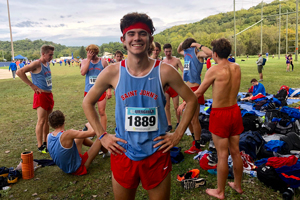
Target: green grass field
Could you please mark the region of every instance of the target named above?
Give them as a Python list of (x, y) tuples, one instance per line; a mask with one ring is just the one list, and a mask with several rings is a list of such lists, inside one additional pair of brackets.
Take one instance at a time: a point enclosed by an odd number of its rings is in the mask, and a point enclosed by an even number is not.
[[(111, 179), (110, 162), (109, 158), (103, 159), (102, 156), (97, 156), (88, 171), (87, 175), (79, 177), (63, 173), (57, 166), (51, 166), (38, 169), (35, 173), (35, 177), (30, 180), (25, 180), (21, 179), (7, 191), (0, 191), (4, 200), (5, 199), (113, 199)], [(49, 154), (42, 154), (37, 152), (37, 144), (35, 134), (35, 127), (37, 118), (36, 113), (32, 108), (33, 91), (18, 78), (16, 80), (10, 79), (4, 80), (0, 80), (0, 103), (1, 107), (0, 120), (0, 165), (8, 167), (16, 167), (21, 160), (21, 153), (25, 151), (34, 151), (34, 159), (50, 159)], [(54, 109), (63, 111), (66, 117), (66, 129), (82, 129), (86, 122), (86, 118), (81, 106), (83, 98), (84, 88), (84, 77), (80, 75), (80, 71), (78, 67), (59, 66), (57, 63), (52, 69), (53, 93), (55, 102)], [(193, 159), (193, 155), (184, 155), (185, 159), (182, 163), (174, 165), (171, 173), (172, 177), (171, 199), (178, 200), (205, 199), (214, 199), (205, 194), (205, 188), (216, 188), (216, 176), (208, 174), (205, 170), (200, 170), (200, 176), (206, 179), (207, 185), (201, 188), (185, 191), (176, 180), (177, 174), (182, 174), (193, 168), (200, 168), (199, 163)], [(299, 88), (299, 63), (295, 62), (295, 68), (293, 72), (287, 73), (284, 57), (280, 60), (270, 58), (263, 70), (264, 78), (263, 83), (267, 92), (273, 94), (277, 92), (282, 84), (286, 86)], [(226, 195), (227, 199), (281, 199), (281, 195), (266, 187), (255, 178), (251, 178), (245, 175), (243, 179), (243, 184), (244, 194), (240, 195), (235, 192), (226, 185)], [(240, 91), (247, 91), (251, 85), (249, 81), (253, 78), (259, 79), (255, 62), (257, 57), (247, 60), (245, 58), (237, 58), (236, 61), (240, 64), (242, 72), (242, 79)], [(108, 133), (114, 133), (115, 123), (114, 111), (115, 101), (114, 97), (108, 101), (106, 109), (108, 120)], [(184, 150), (188, 149), (192, 143), (192, 138), (185, 135), (179, 145)], [(136, 200), (148, 199), (147, 193), (140, 185), (137, 192)], [(211, 87), (205, 95), (205, 98), (211, 98)], [(173, 128), (176, 123), (174, 113), (172, 110), (172, 116)], [(295, 198), (300, 199), (298, 190)], [(207, 70), (203, 69), (202, 78)], [(31, 196), (36, 192), (38, 196)], [(247, 61), (240, 61), (244, 59)]]

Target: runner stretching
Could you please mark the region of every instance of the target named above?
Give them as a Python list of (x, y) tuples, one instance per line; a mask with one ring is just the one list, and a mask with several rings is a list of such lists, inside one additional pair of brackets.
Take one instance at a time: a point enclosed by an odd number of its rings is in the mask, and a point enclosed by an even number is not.
[[(170, 98), (172, 98), (177, 122), (175, 129), (176, 129), (180, 121), (180, 115), (177, 111), (179, 104), (179, 97), (172, 87), (169, 87), (165, 93), (166, 98), (167, 102), (166, 103), (165, 110), (168, 122), (168, 127), (167, 132), (168, 132), (172, 130), (171, 116), (170, 107)], [(173, 66), (177, 71), (178, 69), (179, 68), (183, 73), (183, 67), (181, 63), (180, 59), (176, 58), (172, 56), (172, 48), (171, 44), (165, 44), (163, 47), (164, 53), (166, 57), (163, 61), (164, 62), (169, 64)]]
[[(49, 114), (49, 123), (52, 128), (55, 129), (53, 132), (48, 135), (48, 146), (49, 153), (56, 165), (66, 173), (77, 175), (85, 175), (91, 163), (98, 154), (101, 147), (101, 143), (97, 138), (94, 142), (87, 138), (96, 135), (89, 123), (86, 123), (87, 131), (80, 131), (71, 129), (69, 130), (65, 130), (65, 119), (64, 115), (61, 111), (57, 110)], [(82, 145), (89, 146), (89, 150), (82, 155)]]
[[(37, 109), (37, 118), (38, 116), (36, 127), (36, 136), (38, 144), (38, 151), (43, 153), (47, 153), (47, 147), (46, 143), (47, 139), (47, 134), (49, 133), (48, 116), (52, 111), (54, 103), (52, 92), (52, 79), (50, 67), (49, 63), (53, 57), (54, 47), (50, 45), (43, 45), (41, 48), (41, 57), (37, 60), (26, 66), (22, 68), (17, 71), (17, 75), (22, 79), (22, 81), (29, 85), (34, 92), (33, 103), (33, 109)], [(25, 72), (31, 72), (32, 83), (26, 76)]]
[[(178, 144), (182, 137), (194, 113), (196, 106), (196, 98), (184, 83), (178, 72), (171, 66), (160, 61), (154, 60), (148, 57), (148, 53), (149, 47), (153, 40), (153, 33), (155, 29), (152, 21), (147, 14), (134, 13), (130, 13), (121, 18), (121, 30), (123, 35), (120, 39), (128, 53), (128, 58), (120, 63), (116, 63), (111, 65), (99, 75), (95, 84), (88, 93), (83, 102), (83, 109), (88, 120), (91, 124), (104, 147), (112, 153), (111, 160), (112, 178), (113, 190), (115, 198), (125, 200), (130, 199), (134, 199), (137, 188), (141, 181), (143, 188), (147, 190), (150, 199), (161, 200), (170, 199), (170, 193), (171, 177), (170, 172), (172, 167), (169, 150)], [(111, 86), (115, 88), (116, 102), (115, 116), (116, 118), (116, 135), (106, 133), (99, 122), (94, 105), (103, 92)], [(181, 122), (174, 133), (166, 133), (167, 125), (167, 121), (164, 109), (165, 103), (164, 88), (170, 85), (187, 103), (186, 111), (183, 116)]]
[[(187, 38), (184, 42), (180, 44), (177, 50), (180, 54), (184, 55), (184, 66), (183, 79), (186, 83), (191, 89), (192, 91), (196, 91), (199, 87), (201, 83), (201, 74), (203, 67), (204, 62), (204, 58), (211, 57), (212, 51), (208, 48), (202, 45), (197, 43), (193, 38)], [(200, 104), (202, 105), (205, 103), (204, 96), (198, 97), (198, 105), (196, 111), (190, 124), (189, 128), (192, 134), (193, 140), (192, 147), (184, 152), (190, 154), (194, 154), (200, 151), (201, 126), (198, 118), (200, 109)], [(182, 108), (178, 109), (182, 111)]]
[(212, 134), (213, 139), (217, 152), (218, 159), (217, 168), (217, 189), (207, 189), (206, 193), (214, 197), (221, 199), (225, 199), (225, 190), (226, 180), (228, 176), (228, 148), (233, 160), (234, 178), (234, 182), (228, 182), (229, 186), (231, 187), (239, 193), (242, 193), (241, 183), (243, 170), (243, 164), (240, 153), (239, 146), (239, 138), (244, 129), (241, 114), (241, 112), (236, 99), (240, 86), (241, 74), (240, 66), (238, 64), (229, 62), (227, 59), (231, 51), (231, 44), (227, 39), (222, 38), (218, 40), (214, 40), (211, 44), (213, 48), (213, 58), (217, 64), (207, 71), (203, 82), (195, 92), (196, 97), (203, 96), (206, 90), (212, 85), (212, 97), (213, 101), (210, 116), (209, 130)]
[[(98, 57), (99, 49), (97, 45), (91, 44), (86, 48), (87, 54), (87, 58), (83, 60), (82, 61), (81, 70), (81, 74), (82, 76), (86, 76), (85, 81), (85, 88), (84, 97), (94, 85), (96, 80), (98, 76), (108, 64), (105, 60)], [(111, 89), (107, 89), (109, 90), (104, 92), (101, 97), (100, 96), (97, 103), (98, 107), (98, 111), (100, 116), (100, 121), (104, 129), (106, 130), (107, 126), (107, 116), (105, 111), (106, 103), (106, 98), (109, 99), (111, 98)]]

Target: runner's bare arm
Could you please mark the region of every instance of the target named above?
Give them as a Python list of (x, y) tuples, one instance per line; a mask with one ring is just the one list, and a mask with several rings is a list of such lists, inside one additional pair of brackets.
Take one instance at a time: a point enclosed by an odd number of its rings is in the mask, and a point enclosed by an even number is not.
[(202, 45), (202, 46), (201, 48), (201, 44), (197, 43), (193, 43), (192, 42), (191, 47), (197, 47), (195, 48), (200, 49), (200, 46), (202, 51), (200, 51), (197, 53), (197, 57), (201, 57), (204, 58), (208, 57), (212, 57), (212, 52), (209, 48)]
[(35, 91), (37, 93), (41, 93), (41, 89), (39, 88), (30, 81), (26, 75), (27, 72), (34, 72), (39, 68), (41, 67), (41, 64), (39, 60), (38, 60), (36, 61), (35, 61), (28, 65), (18, 70), (17, 70), (16, 74), (20, 77), (21, 80), (31, 87), (31, 89)]
[[(100, 97), (105, 91), (107, 89), (111, 86), (115, 87), (118, 81), (119, 75), (119, 63), (109, 65), (107, 69), (102, 71), (97, 78), (94, 86), (90, 90), (87, 94), (83, 101), (82, 106), (85, 114), (89, 122), (95, 131), (98, 138), (105, 132), (102, 126), (101, 126), (99, 118), (95, 108), (95, 105)], [(106, 134), (101, 140), (101, 142), (105, 148), (109, 150), (113, 155), (122, 154), (121, 151), (126, 152), (126, 150), (122, 147), (116, 143), (117, 141), (127, 143), (124, 139), (118, 138), (111, 134)]]
[(87, 58), (82, 60), (81, 65), (81, 74), (82, 76), (86, 75), (86, 74), (88, 71), (89, 65), (93, 56), (94, 56), (94, 53), (92, 51), (88, 51), (87, 54)]
[[(111, 89), (110, 87), (107, 91), (106, 95), (107, 99), (110, 99), (112, 96)], [(108, 64), (106, 60), (105, 59), (101, 59), (102, 63), (102, 65), (105, 69), (108, 65)]]
[(160, 136), (154, 139), (154, 141), (161, 140), (162, 138), (162, 141), (161, 141), (155, 145), (154, 144), (154, 148), (161, 145), (160, 149), (158, 150), (164, 149), (163, 153), (168, 151), (179, 143), (185, 131), (193, 116), (196, 109), (197, 104), (197, 100), (195, 96), (191, 90), (183, 81), (178, 72), (178, 71), (166, 64), (162, 64), (161, 69), (161, 77), (163, 86), (168, 85), (174, 89), (186, 102), (187, 103), (186, 110), (179, 125), (175, 131), (174, 133), (168, 133), (164, 136)]
[(207, 71), (205, 75), (204, 79), (200, 86), (194, 93), (196, 96), (198, 98), (203, 95), (210, 86), (211, 85), (212, 85), (216, 78), (216, 69), (218, 68), (209, 68), (211, 69)]
[(182, 48), (182, 44), (181, 42), (177, 49), (177, 52), (182, 55), (184, 55), (184, 52)]
[(179, 69), (183, 72), (183, 70), (184, 70), (181, 62), (179, 58), (178, 59), (178, 63), (177, 64)]

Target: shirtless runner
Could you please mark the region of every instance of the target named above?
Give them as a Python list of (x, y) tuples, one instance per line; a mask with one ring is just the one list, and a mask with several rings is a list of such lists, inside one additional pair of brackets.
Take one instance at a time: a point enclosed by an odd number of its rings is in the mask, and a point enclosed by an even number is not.
[(212, 95), (213, 101), (210, 116), (209, 130), (212, 134), (213, 139), (217, 152), (218, 157), (217, 170), (217, 189), (207, 189), (206, 193), (211, 196), (221, 199), (225, 199), (225, 190), (226, 180), (228, 176), (228, 148), (233, 160), (234, 178), (234, 182), (228, 182), (229, 186), (241, 194), (243, 191), (241, 187), (241, 183), (243, 170), (243, 162), (241, 158), (239, 147), (239, 138), (244, 129), (240, 109), (237, 103), (236, 97), (240, 88), (241, 74), (240, 66), (238, 64), (229, 62), (227, 59), (231, 51), (231, 44), (227, 39), (221, 38), (212, 42), (211, 44), (213, 48), (213, 58), (217, 64), (211, 68), (206, 72), (204, 80), (200, 86), (195, 92), (196, 97), (202, 96), (208, 88), (212, 85)]
[[(177, 93), (172, 89), (174, 88), (169, 87), (165, 93), (166, 98), (167, 102), (166, 103), (165, 110), (168, 122), (168, 127), (167, 132), (171, 131), (172, 129), (171, 119), (170, 104), (170, 98), (172, 98), (175, 112), (176, 116), (177, 122), (175, 129), (176, 129), (180, 121), (180, 116), (177, 112), (177, 111), (179, 104), (179, 97)], [(163, 61), (164, 62), (171, 65), (172, 65), (177, 71), (179, 67), (182, 72), (183, 72), (183, 67), (181, 63), (180, 59), (176, 58), (172, 56), (172, 48), (171, 44), (168, 43), (163, 46), (164, 53), (166, 57)]]

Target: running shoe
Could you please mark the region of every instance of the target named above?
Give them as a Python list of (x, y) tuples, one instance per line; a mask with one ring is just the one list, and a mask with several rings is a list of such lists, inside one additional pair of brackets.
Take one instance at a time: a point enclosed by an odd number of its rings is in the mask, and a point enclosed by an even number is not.
[(215, 167), (213, 166), (216, 166), (218, 161), (217, 154), (218, 153), (215, 152), (211, 153), (208, 157), (207, 155), (208, 162), (209, 160), (208, 165)]
[(19, 180), (18, 179), (22, 177), (22, 175), (20, 171), (16, 170), (11, 170), (13, 171), (10, 171), (7, 179), (7, 183), (10, 184), (15, 183)]
[(184, 153), (189, 154), (199, 154), (197, 153), (203, 150), (196, 148), (195, 143), (195, 141), (193, 141), (192, 146), (191, 148), (185, 151), (184, 152)]
[(103, 158), (106, 158), (111, 156), (111, 154), (108, 150), (106, 153), (103, 153)]
[(172, 125), (168, 125), (167, 131), (165, 132), (170, 132), (172, 129)]
[(200, 188), (198, 187), (202, 186), (206, 185), (206, 180), (203, 178), (195, 178), (191, 179), (188, 179), (181, 181), (181, 186), (185, 189), (189, 189)]
[(48, 153), (47, 147), (43, 144), (42, 146), (38, 148), (38, 152), (44, 153), (44, 154)]
[(1, 167), (0, 170), (0, 177), (7, 177), (9, 174), (9, 169), (6, 167)]
[(200, 145), (201, 147), (205, 147), (206, 142), (204, 140), (200, 139)]
[(193, 169), (191, 170), (186, 173), (179, 175), (177, 175), (177, 181), (181, 182), (182, 181), (188, 179), (198, 178), (200, 172), (201, 171), (197, 169)]

